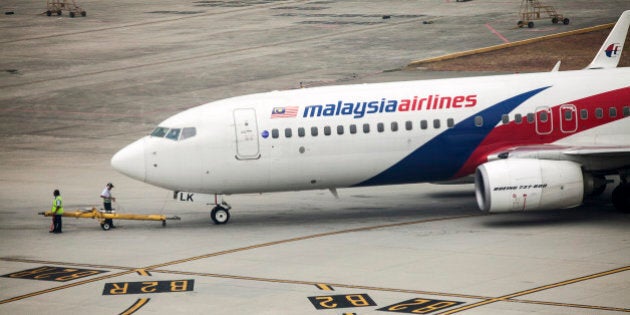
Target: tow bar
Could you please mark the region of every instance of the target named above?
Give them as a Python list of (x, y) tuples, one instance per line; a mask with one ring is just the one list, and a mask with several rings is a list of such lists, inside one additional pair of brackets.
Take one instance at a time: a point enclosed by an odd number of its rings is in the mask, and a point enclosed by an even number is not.
[[(165, 215), (149, 214), (148, 215), (142, 214), (127, 214), (112, 212), (106, 212), (93, 208), (90, 210), (84, 210), (66, 211), (61, 215), (64, 217), (85, 218), (98, 219), (102, 229), (106, 231), (112, 228), (107, 222), (106, 224), (106, 219), (129, 220), (161, 221), (163, 227), (166, 226), (166, 220), (181, 220), (181, 218), (177, 216), (166, 217)], [(37, 214), (49, 217), (54, 216), (50, 210), (45, 212), (40, 212)]]

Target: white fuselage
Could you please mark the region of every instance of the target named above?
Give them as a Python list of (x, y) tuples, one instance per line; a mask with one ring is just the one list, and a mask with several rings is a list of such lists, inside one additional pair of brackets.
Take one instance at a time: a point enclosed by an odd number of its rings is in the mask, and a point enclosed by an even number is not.
[[(134, 178), (171, 190), (215, 194), (225, 194), (298, 190), (450, 180), (473, 174), (478, 166), (488, 161), (494, 154), (524, 145), (599, 146), (630, 146), (630, 68), (607, 69), (384, 83), (322, 87), (247, 95), (213, 102), (193, 108), (168, 118), (159, 125), (165, 135), (146, 136), (117, 153), (111, 161), (117, 169)], [(597, 166), (603, 171), (618, 165)]]

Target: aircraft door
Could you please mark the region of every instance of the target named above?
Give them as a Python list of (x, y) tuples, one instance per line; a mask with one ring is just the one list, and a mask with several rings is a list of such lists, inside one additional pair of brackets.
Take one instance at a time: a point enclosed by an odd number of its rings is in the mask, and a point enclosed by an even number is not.
[(577, 110), (575, 106), (571, 104), (565, 104), (560, 106), (560, 125), (562, 133), (572, 133), (576, 131), (578, 127)]
[(553, 129), (552, 111), (549, 107), (543, 106), (545, 107), (538, 107), (536, 110), (536, 133), (540, 135), (546, 135), (551, 133)]
[(252, 160), (260, 158), (260, 154), (257, 124), (255, 108), (246, 108), (244, 109), (238, 109), (234, 110), (233, 115), (235, 124), (236, 140), (236, 159), (241, 160)]

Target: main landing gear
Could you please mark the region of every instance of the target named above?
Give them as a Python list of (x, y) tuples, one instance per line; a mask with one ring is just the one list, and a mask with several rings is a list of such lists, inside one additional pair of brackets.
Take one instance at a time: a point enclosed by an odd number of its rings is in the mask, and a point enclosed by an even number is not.
[(630, 183), (626, 181), (622, 181), (612, 192), (612, 200), (613, 204), (617, 210), (622, 211), (620, 212), (630, 213)]
[(229, 211), (232, 207), (224, 201), (220, 201), (222, 202), (220, 204), (216, 202), (216, 195), (215, 197), (215, 202), (216, 206), (212, 209), (211, 214), (211, 218), (215, 224), (220, 225), (225, 224), (229, 221), (230, 217), (230, 215)]

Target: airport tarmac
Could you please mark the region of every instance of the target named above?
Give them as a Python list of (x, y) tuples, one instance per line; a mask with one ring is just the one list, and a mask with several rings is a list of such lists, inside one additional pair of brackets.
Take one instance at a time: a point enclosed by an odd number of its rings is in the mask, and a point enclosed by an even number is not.
[[(150, 132), (163, 119), (186, 108), (234, 95), (321, 85), (419, 79), (479, 74), (400, 71), (409, 61), (614, 22), (630, 5), (629, 1), (545, 1), (572, 20), (569, 26), (538, 20), (534, 29), (515, 29), (520, 0), (429, 1), (339, 1), (204, 0), (178, 3), (170, 1), (79, 1), (87, 17), (45, 16), (45, 2), (5, 0), (0, 18), (0, 256), (0, 313), (91, 314), (382, 314), (386, 312), (426, 314), (610, 314), (630, 312), (630, 216), (616, 212), (609, 202), (588, 203), (574, 210), (486, 215), (477, 210), (472, 185), (448, 186), (424, 184), (339, 190), (338, 201), (327, 190), (225, 197), (233, 207), (229, 225), (211, 225), (209, 209), (197, 195), (195, 203), (173, 201), (173, 193), (135, 181), (113, 171), (108, 161), (118, 149)], [(177, 215), (182, 221), (154, 222), (116, 221), (119, 228), (104, 232), (94, 220), (64, 218), (64, 234), (48, 234), (50, 219), (36, 214), (49, 209), (54, 188), (60, 189), (68, 210), (100, 206), (99, 194), (109, 180), (114, 183), (118, 212)]]

